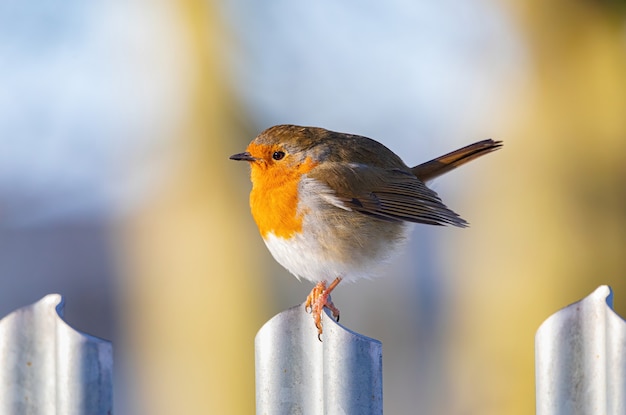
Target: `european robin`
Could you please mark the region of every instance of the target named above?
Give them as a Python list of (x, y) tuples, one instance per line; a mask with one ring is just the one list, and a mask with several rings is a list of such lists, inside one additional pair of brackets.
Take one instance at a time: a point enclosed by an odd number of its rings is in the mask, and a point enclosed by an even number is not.
[(501, 142), (489, 139), (478, 142), (414, 167), (410, 168), (393, 152), (377, 141), (361, 136), (335, 132), (320, 128), (289, 125), (278, 125), (263, 131), (248, 146), (245, 152), (233, 155), (230, 159), (250, 162), (252, 189), (250, 195), (251, 212), (267, 247), (276, 260), (299, 279), (304, 278), (317, 284), (305, 301), (305, 308), (311, 311), (319, 338), (322, 334), (321, 313), (325, 306), (339, 321), (339, 311), (328, 296), (342, 280), (349, 282), (373, 276), (379, 264), (390, 258), (407, 238), (412, 223), (466, 227), (468, 223), (444, 204), (435, 192), (426, 186), (426, 182), (476, 158), (500, 148)]

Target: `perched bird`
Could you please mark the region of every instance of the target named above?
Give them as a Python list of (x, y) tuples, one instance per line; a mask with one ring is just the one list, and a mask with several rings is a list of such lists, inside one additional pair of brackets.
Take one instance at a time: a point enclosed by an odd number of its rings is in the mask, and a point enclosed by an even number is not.
[(372, 276), (377, 266), (395, 254), (407, 238), (411, 223), (465, 227), (468, 223), (444, 205), (436, 193), (424, 183), (476, 158), (500, 148), (502, 143), (489, 139), (478, 142), (414, 167), (410, 168), (393, 152), (377, 141), (361, 136), (335, 132), (320, 128), (289, 125), (277, 125), (262, 132), (248, 146), (245, 152), (233, 155), (229, 159), (250, 162), (252, 189), (250, 195), (251, 212), (267, 247), (277, 261), (299, 279), (304, 278), (317, 284), (305, 301), (305, 308), (311, 311), (319, 338), (322, 334), (321, 313), (325, 306), (339, 321), (339, 312), (328, 296), (342, 280), (349, 282)]

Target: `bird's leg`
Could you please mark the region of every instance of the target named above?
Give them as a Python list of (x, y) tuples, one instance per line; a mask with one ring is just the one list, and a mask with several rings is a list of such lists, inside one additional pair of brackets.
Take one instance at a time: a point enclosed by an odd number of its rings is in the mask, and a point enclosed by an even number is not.
[(318, 339), (321, 339), (322, 330), (321, 315), (324, 307), (327, 307), (331, 311), (334, 318), (339, 322), (340, 313), (338, 308), (334, 306), (330, 297), (330, 294), (343, 278), (338, 277), (326, 288), (326, 281), (321, 281), (315, 286), (307, 297), (305, 304), (305, 310), (310, 311), (313, 317), (315, 325), (318, 330)]

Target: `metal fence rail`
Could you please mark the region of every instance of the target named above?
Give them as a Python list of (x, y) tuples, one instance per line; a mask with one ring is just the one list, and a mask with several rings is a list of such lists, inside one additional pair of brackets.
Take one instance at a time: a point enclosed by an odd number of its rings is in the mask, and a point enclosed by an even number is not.
[(538, 415), (566, 415), (588, 414), (621, 415), (626, 414), (626, 322), (612, 310), (612, 292), (608, 286), (601, 286), (586, 298), (555, 313), (542, 324), (537, 332), (535, 342), (536, 364), (536, 398)]
[(112, 413), (112, 370), (113, 364), (111, 343), (76, 331), (62, 320), (63, 300), (59, 294), (50, 294), (36, 303), (17, 310), (0, 320), (0, 414), (18, 415), (23, 414), (103, 415)]
[(382, 414), (382, 344), (378, 341), (353, 332), (335, 322), (330, 316), (323, 314), (324, 332), (320, 343), (310, 315), (305, 312), (303, 304), (280, 313), (267, 322), (259, 331), (255, 340), (256, 382), (256, 394), (257, 414), (354, 414), (367, 415)]
[[(379, 341), (357, 334), (337, 324), (327, 315), (323, 315), (324, 330), (323, 342), (319, 342), (310, 317), (301, 305), (278, 314), (262, 327), (255, 339), (257, 414), (382, 414), (382, 346)], [(109, 342), (75, 331), (62, 320), (63, 301), (60, 295), (52, 294), (32, 305), (20, 309), (0, 320), (0, 414), (112, 414), (112, 346)], [(601, 286), (586, 298), (555, 313), (542, 324), (536, 335), (536, 398), (538, 415), (626, 414), (626, 322), (612, 310), (612, 294), (609, 287)]]

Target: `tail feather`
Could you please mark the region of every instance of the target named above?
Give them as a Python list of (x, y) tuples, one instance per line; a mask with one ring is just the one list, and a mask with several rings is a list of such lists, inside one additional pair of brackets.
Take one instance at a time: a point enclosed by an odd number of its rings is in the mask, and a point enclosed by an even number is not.
[(427, 182), (456, 168), (466, 163), (500, 148), (502, 145), (502, 141), (495, 141), (491, 139), (480, 141), (434, 159), (416, 166), (411, 169), (414, 175), (423, 182)]

